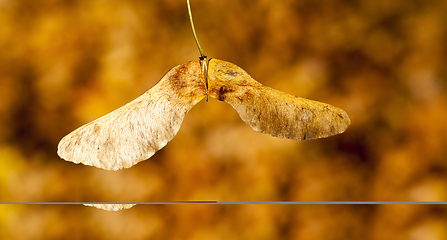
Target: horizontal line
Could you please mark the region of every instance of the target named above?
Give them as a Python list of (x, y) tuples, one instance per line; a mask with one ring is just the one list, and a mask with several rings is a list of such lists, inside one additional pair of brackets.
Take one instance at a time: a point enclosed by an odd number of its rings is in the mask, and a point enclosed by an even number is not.
[(187, 204), (272, 204), (285, 205), (283, 204), (292, 205), (371, 205), (394, 204), (422, 204), (435, 205), (446, 204), (447, 206), (447, 201), (170, 201), (166, 202), (0, 202), (0, 204), (5, 204), (18, 205), (22, 204), (37, 205), (66, 205), (89, 204), (129, 204), (150, 205), (154, 205)]

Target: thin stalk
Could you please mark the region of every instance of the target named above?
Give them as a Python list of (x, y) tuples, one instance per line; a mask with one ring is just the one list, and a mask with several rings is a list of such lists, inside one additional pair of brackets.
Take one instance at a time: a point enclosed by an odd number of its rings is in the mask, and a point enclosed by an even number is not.
[(198, 40), (198, 38), (195, 29), (193, 21), (191, 9), (190, 5), (189, 0), (187, 0), (188, 12), (189, 19), (191, 26), (195, 41), (200, 53), (201, 57), (202, 58), (206, 58)]
[(208, 102), (209, 97), (209, 93), (208, 72), (208, 64), (207, 57), (204, 53), (200, 45), (195, 29), (193, 21), (191, 9), (189, 0), (187, 0), (188, 14), (188, 15), (192, 30), (195, 41), (201, 55), (199, 59), (200, 59), (202, 66), (202, 71), (204, 75), (206, 88), (207, 96), (206, 101)]

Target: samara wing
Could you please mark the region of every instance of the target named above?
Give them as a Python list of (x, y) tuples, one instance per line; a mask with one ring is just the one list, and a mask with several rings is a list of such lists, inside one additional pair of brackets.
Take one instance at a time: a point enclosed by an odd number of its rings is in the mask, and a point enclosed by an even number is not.
[(332, 106), (328, 104), (297, 97), (271, 88), (263, 85), (255, 80), (239, 67), (231, 63), (211, 58), (208, 68), (209, 92), (210, 96), (230, 104), (238, 113), (243, 121), (249, 125), (256, 131), (281, 138), (299, 140), (322, 138), (327, 137), (344, 132), (351, 122), (346, 112), (341, 109)]
[(151, 89), (136, 99), (120, 108), (73, 131), (61, 140), (58, 147), (58, 155), (65, 160), (110, 170), (117, 170), (130, 167), (141, 161), (148, 159), (157, 151), (165, 146), (176, 135), (187, 112), (206, 95), (205, 81), (200, 61), (193, 61), (174, 67)]

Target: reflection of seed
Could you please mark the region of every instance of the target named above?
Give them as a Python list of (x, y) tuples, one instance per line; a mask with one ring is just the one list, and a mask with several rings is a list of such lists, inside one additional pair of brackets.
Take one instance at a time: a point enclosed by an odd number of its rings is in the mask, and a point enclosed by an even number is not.
[(86, 206), (94, 207), (105, 210), (110, 211), (117, 211), (121, 210), (128, 209), (136, 205), (137, 204), (83, 204)]
[[(207, 95), (206, 83), (200, 61), (192, 61), (173, 68), (152, 88), (141, 96), (120, 108), (77, 129), (63, 138), (58, 147), (58, 153), (63, 159), (77, 163), (81, 163), (109, 170), (117, 170), (130, 167), (139, 162), (147, 159), (164, 146), (176, 135), (185, 116), (191, 108)], [(239, 67), (231, 63), (215, 59), (210, 59), (208, 69), (209, 93), (211, 97), (228, 103), (237, 111), (243, 121), (259, 132), (266, 133), (276, 137), (297, 140), (323, 138), (344, 132), (351, 122), (345, 111), (327, 104), (293, 96), (265, 86), (255, 80)]]

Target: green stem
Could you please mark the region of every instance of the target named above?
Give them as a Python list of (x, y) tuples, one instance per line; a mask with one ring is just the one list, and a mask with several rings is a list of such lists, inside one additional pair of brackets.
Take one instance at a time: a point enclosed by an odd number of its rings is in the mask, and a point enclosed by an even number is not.
[(187, 0), (188, 11), (189, 15), (189, 20), (191, 24), (191, 26), (193, 33), (195, 41), (200, 53), (202, 59), (207, 57), (205, 56), (198, 40), (198, 38), (195, 29), (192, 17), (192, 14), (190, 5), (189, 0)]

